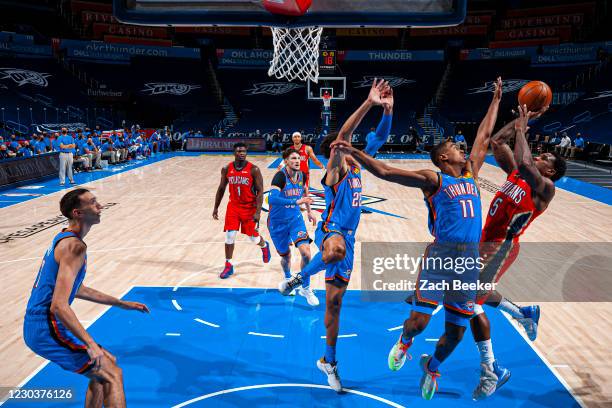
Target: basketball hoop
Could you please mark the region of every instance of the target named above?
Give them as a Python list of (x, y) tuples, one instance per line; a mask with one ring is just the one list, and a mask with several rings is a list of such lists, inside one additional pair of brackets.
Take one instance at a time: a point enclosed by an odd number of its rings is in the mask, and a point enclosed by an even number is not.
[[(315, 26), (298, 28), (280, 27), (272, 27), (274, 53), (268, 73), (269, 76), (290, 81), (297, 79), (303, 81), (312, 80), (315, 84), (318, 80), (319, 46), (323, 28)], [(312, 0), (262, 0), (263, 7), (271, 13), (280, 16), (293, 17), (305, 15), (312, 4)]]
[(317, 83), (319, 75), (319, 46), (323, 27), (288, 28), (276, 27), (272, 27), (273, 39), (274, 53), (268, 73), (269, 76), (290, 81), (297, 79), (303, 81), (309, 80)]

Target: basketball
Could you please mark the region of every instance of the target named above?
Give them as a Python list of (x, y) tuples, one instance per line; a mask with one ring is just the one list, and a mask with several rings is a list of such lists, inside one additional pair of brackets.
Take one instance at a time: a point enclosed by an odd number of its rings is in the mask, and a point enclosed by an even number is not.
[(263, 0), (262, 3), (265, 9), (274, 14), (277, 14), (291, 16), (300, 16), (305, 14), (308, 10), (312, 4), (312, 0), (285, 0), (281, 1), (275, 0)]
[(527, 105), (528, 110), (534, 112), (538, 111), (551, 104), (552, 98), (552, 90), (545, 82), (539, 81), (531, 81), (522, 87), (518, 95), (518, 101), (520, 105)]

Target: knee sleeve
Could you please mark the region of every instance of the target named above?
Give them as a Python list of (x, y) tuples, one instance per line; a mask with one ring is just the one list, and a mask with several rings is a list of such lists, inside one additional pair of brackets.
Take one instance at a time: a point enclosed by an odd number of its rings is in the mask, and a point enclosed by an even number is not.
[(229, 245), (234, 244), (237, 233), (237, 231), (235, 230), (229, 230), (231, 231), (226, 231), (226, 236), (225, 243)]
[(260, 235), (255, 237), (249, 237), (249, 239), (252, 243), (257, 244), (259, 244), (261, 239)]

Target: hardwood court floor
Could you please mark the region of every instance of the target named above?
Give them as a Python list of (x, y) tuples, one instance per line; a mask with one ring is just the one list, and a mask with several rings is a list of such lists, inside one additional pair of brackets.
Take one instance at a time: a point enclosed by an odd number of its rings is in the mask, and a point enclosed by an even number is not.
[[(262, 265), (260, 250), (239, 237), (234, 257), (236, 274), (226, 281), (218, 278), (224, 259), (222, 227), (227, 194), (220, 209), (220, 221), (213, 220), (211, 214), (221, 166), (231, 160), (231, 156), (198, 156), (194, 157), (176, 157), (83, 185), (95, 193), (101, 203), (110, 205), (103, 211), (101, 224), (95, 226), (86, 238), (88, 246), (88, 272), (85, 284), (119, 297), (132, 286), (173, 286), (178, 284), (207, 287), (275, 287), (283, 274), (275, 251), (270, 265)], [(608, 303), (542, 303), (541, 331), (534, 347), (549, 361), (578, 397), (588, 406), (609, 406), (612, 396), (612, 350), (612, 306)], [(0, 292), (5, 305), (0, 320), (0, 362), (0, 385), (17, 386), (44, 361), (26, 349), (22, 339), (22, 318), (33, 281), (45, 250), (60, 227), (59, 225), (0, 245), (0, 276), (4, 277)], [(371, 206), (376, 209), (405, 217), (405, 219), (375, 213), (363, 215), (356, 241), (427, 242), (432, 240), (427, 228), (427, 213), (420, 191), (383, 182), (364, 172), (364, 194), (386, 199)], [(557, 196), (546, 213), (533, 223), (523, 238), (522, 242), (611, 242), (612, 207), (563, 190), (558, 190)], [(55, 217), (59, 214), (58, 203), (62, 193), (58, 192), (0, 210), (0, 237)], [(105, 307), (77, 300), (73, 305), (80, 319), (86, 324), (104, 311)], [(480, 177), (486, 183), (501, 185), (505, 177), (501, 169), (485, 164)], [(262, 171), (267, 189), (274, 173), (268, 166), (275, 158), (258, 156), (251, 159)], [(394, 165), (410, 169), (434, 167), (427, 160), (388, 160)], [(351, 289), (360, 289), (360, 251), (357, 245)], [(494, 193), (482, 188), (483, 213), (487, 210)], [(314, 188), (320, 188), (321, 171), (315, 169), (311, 178)], [(323, 279), (320, 273), (313, 281), (314, 289), (323, 289)], [(267, 239), (267, 228), (260, 229)], [(295, 256), (294, 271), (299, 267)], [(473, 341), (467, 334), (465, 341)]]

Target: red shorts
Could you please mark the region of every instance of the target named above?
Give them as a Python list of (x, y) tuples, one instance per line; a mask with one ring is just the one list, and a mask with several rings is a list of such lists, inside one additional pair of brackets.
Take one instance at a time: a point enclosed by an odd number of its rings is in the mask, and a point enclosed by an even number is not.
[[(482, 243), (480, 250), (480, 254), (484, 259), (485, 266), (482, 271), (479, 280), (484, 283), (495, 283), (499, 282), (501, 278), (516, 260), (520, 251), (520, 243), (516, 241), (511, 243), (491, 243), (493, 242)], [(481, 305), (485, 303), (491, 292), (478, 293), (476, 303)]]
[(251, 237), (259, 237), (258, 228), (258, 224), (253, 219), (256, 209), (255, 207), (247, 206), (239, 206), (228, 204), (225, 217), (224, 231), (236, 231), (240, 230), (241, 233)]

